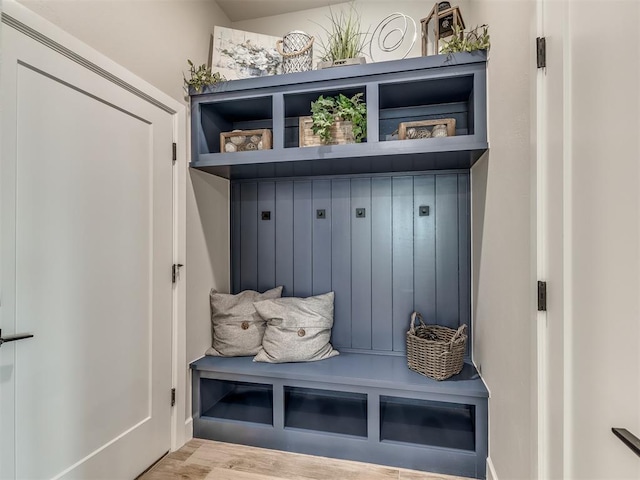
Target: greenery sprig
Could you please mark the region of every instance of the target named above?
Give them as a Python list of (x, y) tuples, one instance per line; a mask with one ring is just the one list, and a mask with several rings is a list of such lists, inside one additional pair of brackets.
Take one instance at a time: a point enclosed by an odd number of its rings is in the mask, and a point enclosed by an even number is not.
[(336, 120), (351, 121), (353, 125), (353, 133), (355, 142), (360, 143), (366, 136), (366, 104), (362, 99), (363, 93), (358, 93), (350, 98), (340, 93), (337, 97), (325, 97), (321, 95), (316, 101), (311, 103), (312, 121), (312, 129), (314, 133), (320, 136), (321, 140), (325, 143), (331, 142), (331, 128)]
[(469, 52), (477, 50), (489, 50), (490, 46), (490, 36), (488, 32), (488, 25), (477, 26), (468, 32), (464, 32), (458, 25), (454, 25), (454, 32), (450, 40), (444, 42), (444, 44), (440, 51), (443, 54), (450, 54), (460, 52)]
[(188, 79), (184, 76), (184, 82), (187, 90), (192, 86), (198, 94), (206, 86), (215, 84), (227, 80), (218, 72), (212, 72), (212, 70), (204, 64), (199, 66), (195, 66), (192, 61), (188, 59), (190, 78)]
[(321, 26), (325, 31), (327, 35), (327, 40), (320, 39), (321, 55), (321, 59), (325, 61), (334, 61), (338, 60), (356, 58), (362, 55), (366, 47), (367, 43), (368, 30), (362, 33), (360, 16), (352, 3), (349, 7), (348, 14), (341, 10), (338, 14), (330, 8), (330, 14), (326, 17), (330, 20), (330, 24), (328, 28)]

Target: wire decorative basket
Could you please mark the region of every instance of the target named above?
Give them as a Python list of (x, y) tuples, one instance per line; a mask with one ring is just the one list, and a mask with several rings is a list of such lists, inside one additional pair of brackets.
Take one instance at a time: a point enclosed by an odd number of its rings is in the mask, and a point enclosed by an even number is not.
[[(413, 312), (411, 316), (410, 328), (406, 335), (407, 343), (407, 357), (408, 367), (416, 372), (436, 380), (444, 380), (461, 372), (463, 367), (467, 341), (466, 324), (461, 325), (457, 330), (442, 326), (432, 325), (427, 326), (424, 322), (421, 313)], [(420, 325), (416, 326), (416, 319), (419, 320)]]
[(313, 47), (314, 37), (310, 36), (302, 31), (291, 31), (284, 36), (282, 40), (278, 40), (276, 45), (279, 53), (283, 58), (283, 73), (288, 73), (303, 72), (312, 70), (313, 52)]

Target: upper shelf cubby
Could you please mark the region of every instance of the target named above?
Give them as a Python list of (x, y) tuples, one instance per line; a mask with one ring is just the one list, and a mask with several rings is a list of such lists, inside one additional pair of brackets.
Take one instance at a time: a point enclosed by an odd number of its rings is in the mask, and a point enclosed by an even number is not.
[(258, 97), (206, 103), (201, 105), (200, 112), (201, 143), (198, 150), (209, 153), (221, 153), (220, 133), (236, 130), (272, 129), (273, 125), (272, 100), (271, 96)]
[(452, 77), (383, 84), (379, 85), (379, 141), (388, 140), (398, 128), (399, 122), (412, 122), (450, 118), (455, 119), (455, 137), (474, 135), (473, 122), (473, 100), (474, 78), (472, 74), (466, 76)]
[[(224, 82), (208, 88), (204, 93), (191, 95), (192, 144), (192, 167), (230, 179), (415, 171), (468, 168), (488, 149), (486, 129), (486, 52), (475, 52), (447, 56), (441, 55), (314, 71)], [(360, 92), (367, 105), (367, 137), (362, 143), (356, 144), (301, 147), (299, 140), (300, 118), (311, 115), (310, 104), (320, 96), (334, 96), (341, 93), (350, 97)], [(236, 130), (254, 130), (269, 129), (272, 136), (272, 148), (252, 151), (221, 153), (220, 134)], [(451, 128), (451, 136), (424, 138), (425, 134), (415, 134), (422, 128), (431, 129), (440, 120)], [(413, 128), (416, 121), (420, 127), (411, 131), (412, 139), (398, 140), (400, 124)]]
[(284, 95), (285, 121), (285, 148), (299, 148), (299, 121), (301, 117), (311, 116), (311, 103), (317, 100), (321, 95), (325, 97), (334, 97), (340, 94), (351, 97), (359, 93), (363, 94), (363, 100), (366, 100), (366, 90), (364, 86), (357, 86), (353, 87), (346, 87), (335, 89), (325, 89), (321, 88), (308, 91), (302, 91)]

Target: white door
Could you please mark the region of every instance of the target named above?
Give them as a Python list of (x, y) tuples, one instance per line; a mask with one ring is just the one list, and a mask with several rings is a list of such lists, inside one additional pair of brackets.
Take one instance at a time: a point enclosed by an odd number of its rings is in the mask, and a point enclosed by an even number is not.
[(170, 449), (171, 330), (172, 298), (172, 160), (173, 116), (99, 68), (15, 20), (4, 11), (2, 28), (2, 70), (0, 78), (2, 109), (1, 179), (1, 286), (0, 327), (3, 335), (32, 332), (33, 338), (0, 345), (0, 479), (100, 478), (130, 480)]
[(640, 459), (611, 432), (612, 427), (622, 427), (640, 437), (640, 32), (640, 3), (635, 1), (569, 1), (543, 0), (542, 15), (547, 43), (547, 69), (539, 91), (542, 95), (540, 128), (544, 160), (540, 170), (544, 211), (546, 278), (549, 284), (547, 317), (540, 335), (543, 372), (541, 385), (541, 447), (540, 478), (595, 479), (640, 479)]

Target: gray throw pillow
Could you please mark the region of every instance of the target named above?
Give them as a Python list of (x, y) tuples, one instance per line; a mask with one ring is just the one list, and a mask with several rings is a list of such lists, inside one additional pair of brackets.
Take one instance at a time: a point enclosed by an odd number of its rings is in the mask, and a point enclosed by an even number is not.
[(257, 302), (254, 305), (258, 313), (267, 323), (261, 349), (254, 358), (256, 362), (279, 363), (316, 361), (332, 357), (339, 354), (330, 343), (331, 329), (333, 324), (334, 304), (334, 291), (326, 294), (305, 298), (288, 297)]
[(212, 333), (212, 347), (206, 351), (206, 355), (227, 357), (255, 355), (260, 349), (265, 329), (267, 324), (256, 311), (253, 304), (258, 301), (272, 299), (281, 297), (283, 287), (280, 286), (262, 293), (246, 290), (235, 295), (222, 293), (212, 290), (210, 294)]

